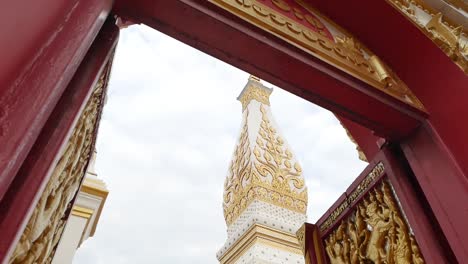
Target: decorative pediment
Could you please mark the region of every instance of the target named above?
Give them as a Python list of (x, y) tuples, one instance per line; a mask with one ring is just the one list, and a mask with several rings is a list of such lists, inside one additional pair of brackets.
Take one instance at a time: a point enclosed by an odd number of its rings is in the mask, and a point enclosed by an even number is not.
[(424, 110), (423, 105), (408, 88), (377, 55), (372, 53), (366, 46), (349, 33), (316, 11), (302, 0), (208, 0), (211, 2), (232, 13), (242, 19), (288, 42), (293, 45), (365, 82), (379, 90), (395, 98), (420, 110)]

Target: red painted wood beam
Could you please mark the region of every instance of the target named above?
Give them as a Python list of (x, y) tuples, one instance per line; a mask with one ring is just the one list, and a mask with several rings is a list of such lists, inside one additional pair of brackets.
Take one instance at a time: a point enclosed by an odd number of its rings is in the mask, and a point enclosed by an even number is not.
[(376, 136), (367, 128), (363, 127), (356, 123), (344, 118), (337, 116), (341, 123), (349, 132), (361, 150), (365, 155), (368, 161), (372, 160), (375, 156), (380, 150), (378, 143), (378, 141), (384, 140)]
[(422, 192), (427, 200), (435, 218), (450, 246), (450, 250), (453, 252), (459, 263), (464, 263), (468, 257), (468, 230), (467, 226), (468, 212), (468, 182), (458, 164), (452, 159), (449, 151), (438, 135), (434, 131), (430, 124), (425, 124), (413, 137), (402, 143), (402, 148), (407, 159), (414, 173)]
[(441, 231), (440, 233), (440, 227), (433, 215), (432, 211), (428, 207), (428, 203), (421, 191), (418, 183), (411, 171), (408, 167), (404, 157), (399, 152), (399, 150), (393, 150), (390, 148), (385, 148), (375, 156), (385, 161), (386, 169), (386, 174), (392, 185), (401, 207), (403, 208), (405, 215), (410, 225), (420, 249), (424, 257), (426, 263), (438, 264), (441, 263), (457, 263), (450, 246)]
[(4, 195), (39, 134), (50, 114), (75, 72), (105, 20), (112, 6), (112, 0), (94, 1), (90, 0), (72, 1), (51, 0), (39, 1), (18, 0), (3, 3), (0, 12), (0, 37), (1, 41), (0, 60), (0, 201)]
[(327, 263), (327, 258), (325, 252), (325, 248), (323, 242), (321, 238), (319, 229), (316, 225), (305, 222), (303, 228), (304, 233), (303, 250), (304, 257), (305, 259), (305, 263), (310, 264), (320, 264)]
[(156, 1), (140, 0), (133, 1), (117, 0), (113, 11), (124, 18), (139, 23), (144, 23), (183, 42), (248, 72), (253, 74), (306, 99), (373, 130), (377, 135), (395, 139), (405, 137), (418, 126), (425, 115), (420, 111), (413, 109), (355, 78), (272, 35), (266, 33), (261, 30), (205, 1), (193, 0)]
[(76, 123), (112, 52), (116, 46), (119, 32), (114, 20), (108, 20), (99, 34), (80, 65), (75, 75), (66, 89), (41, 132), (29, 154), (0, 204), (0, 263), (7, 263), (10, 255), (25, 227), (35, 206), (43, 191), (58, 160), (59, 156), (70, 136), (73, 128)]

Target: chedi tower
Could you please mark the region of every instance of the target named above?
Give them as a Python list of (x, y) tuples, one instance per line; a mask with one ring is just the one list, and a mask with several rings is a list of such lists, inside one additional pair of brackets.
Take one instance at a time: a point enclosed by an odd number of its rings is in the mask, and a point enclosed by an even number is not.
[(284, 139), (281, 135), (271, 113), (269, 99), (272, 89), (265, 87), (258, 78), (251, 76), (238, 99), (242, 104), (243, 114), (241, 131), (224, 186), (223, 208), (227, 227), (228, 238), (224, 246), (219, 250), (217, 257), (221, 263), (304, 263), (303, 253), (299, 245), (295, 234), (297, 230), (306, 220), (307, 201), (307, 190), (301, 168)]

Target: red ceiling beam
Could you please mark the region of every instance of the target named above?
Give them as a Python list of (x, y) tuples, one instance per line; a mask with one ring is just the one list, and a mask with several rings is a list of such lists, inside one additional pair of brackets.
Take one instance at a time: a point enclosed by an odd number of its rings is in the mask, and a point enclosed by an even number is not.
[(383, 93), (361, 81), (322, 61), (280, 39), (257, 28), (206, 1), (184, 0), (164, 1), (160, 0), (152, 1), (139, 0), (133, 1), (118, 0), (114, 7), (114, 12), (126, 19), (132, 20), (137, 23), (144, 23), (164, 33), (241, 69), (258, 76), (278, 86), (360, 124), (374, 131), (377, 135), (389, 138), (398, 139), (406, 136), (414, 130), (426, 116), (423, 112), (417, 110)]

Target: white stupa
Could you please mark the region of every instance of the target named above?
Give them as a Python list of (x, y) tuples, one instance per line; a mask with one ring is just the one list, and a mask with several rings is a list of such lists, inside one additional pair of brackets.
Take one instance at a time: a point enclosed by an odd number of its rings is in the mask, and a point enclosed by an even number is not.
[(223, 263), (305, 263), (302, 251), (295, 234), (298, 229), (306, 220), (307, 198), (307, 190), (301, 168), (291, 151), (287, 143), (281, 135), (271, 113), (269, 99), (272, 89), (265, 87), (258, 78), (251, 76), (238, 98), (242, 104), (243, 116), (240, 134), (225, 183), (224, 189), (223, 206), (228, 236), (226, 243), (219, 251), (217, 255), (218, 260)]

